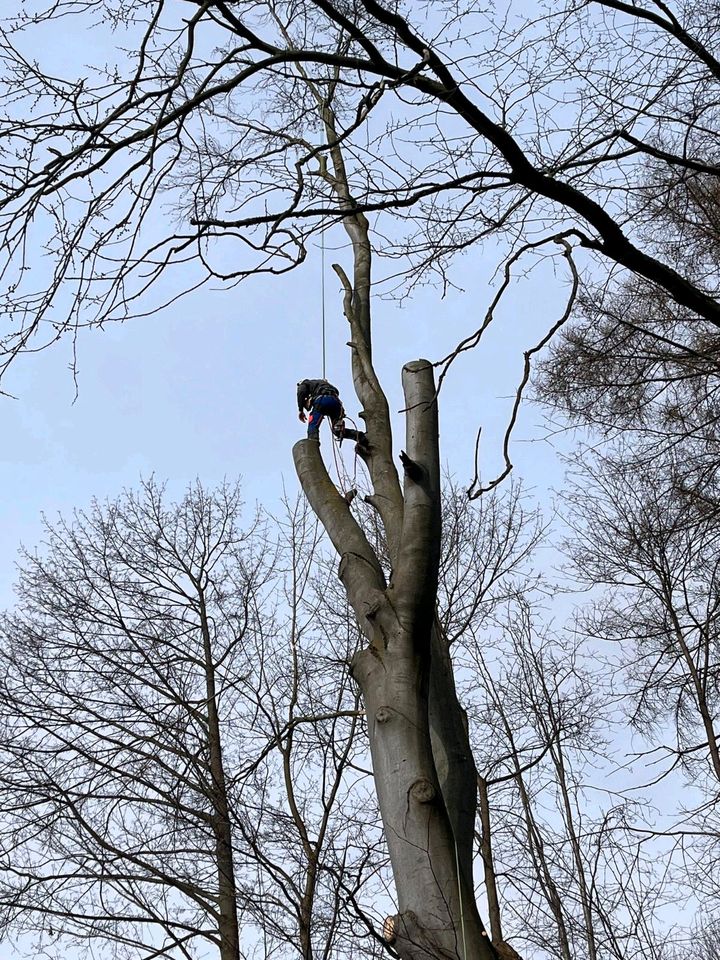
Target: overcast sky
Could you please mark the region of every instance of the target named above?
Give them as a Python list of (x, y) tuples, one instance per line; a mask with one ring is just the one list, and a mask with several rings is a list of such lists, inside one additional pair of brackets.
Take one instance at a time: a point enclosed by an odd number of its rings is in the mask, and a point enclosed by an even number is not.
[[(68, 365), (72, 356), (69, 342), (20, 360), (5, 385), (18, 399), (0, 398), (4, 550), (0, 556), (0, 601), (9, 604), (17, 546), (34, 546), (40, 535), (40, 518), (87, 505), (91, 497), (111, 497), (153, 472), (179, 493), (195, 477), (209, 485), (241, 474), (248, 503), (259, 500), (272, 507), (285, 486), (296, 489), (290, 449), (304, 431), (296, 416), (294, 393), (297, 380), (321, 375), (321, 275), (319, 250), (304, 266), (288, 277), (251, 279), (232, 291), (203, 291), (152, 317), (82, 333), (77, 344), (78, 370), (77, 389)], [(476, 427), (483, 425), (482, 460), (486, 477), (500, 466), (500, 443), (513, 392), (522, 368), (522, 353), (556, 316), (564, 296), (564, 284), (542, 267), (510, 291), (486, 345), (459, 360), (447, 380), (441, 398), (442, 457), (462, 481), (472, 476), (472, 456)], [(465, 292), (452, 291), (444, 300), (436, 289), (421, 289), (404, 305), (377, 299), (374, 308), (375, 358), (393, 410), (402, 408), (400, 373), (403, 362), (423, 356), (435, 361), (479, 324), (498, 280), (490, 277), (498, 255), (491, 249), (471, 252), (456, 273)], [(349, 266), (348, 249), (326, 252), (327, 376), (340, 387), (349, 414), (357, 416), (357, 405), (351, 389), (347, 325), (342, 313), (339, 285), (329, 265), (334, 258)], [(559, 468), (549, 443), (524, 441), (544, 435), (539, 411), (526, 407), (512, 451), (520, 474), (541, 492), (556, 477)], [(339, 226), (329, 235), (328, 244), (344, 245), (345, 235)], [(325, 426), (323, 450), (333, 470), (329, 432)], [(344, 444), (343, 455), (352, 470), (352, 444)], [(402, 418), (397, 418), (396, 448), (402, 444)], [(382, 278), (383, 264), (379, 261), (376, 279)]]
[[(77, 341), (77, 382), (71, 374), (72, 346), (69, 341), (18, 361), (3, 386), (16, 398), (0, 397), (2, 532), (0, 559), (0, 607), (12, 606), (18, 546), (35, 547), (42, 538), (41, 515), (52, 518), (87, 506), (92, 498), (113, 498), (152, 472), (178, 495), (195, 477), (208, 486), (241, 476), (248, 505), (259, 501), (273, 510), (284, 487), (292, 494), (297, 488), (291, 454), (292, 445), (306, 430), (296, 417), (295, 386), (299, 378), (321, 376), (321, 265), (317, 247), (291, 276), (251, 278), (232, 291), (203, 290), (155, 316), (82, 333)], [(522, 367), (522, 353), (540, 337), (563, 309), (567, 286), (546, 264), (511, 287), (483, 347), (459, 359), (446, 382), (440, 404), (442, 461), (463, 481), (470, 480), (476, 431), (483, 426), (482, 463), (486, 480), (501, 468), (501, 441)], [(383, 276), (395, 268), (378, 260), (375, 271), (374, 357), (393, 412), (402, 408), (400, 376), (403, 363), (421, 356), (437, 361), (479, 326), (500, 280), (493, 275), (500, 255), (491, 243), (482, 251), (475, 247), (457, 265), (453, 278), (460, 287), (443, 298), (436, 288), (418, 288), (405, 304), (382, 299)], [(358, 407), (351, 388), (347, 329), (338, 282), (329, 264), (336, 259), (348, 269), (351, 261), (344, 231), (337, 225), (326, 237), (327, 377), (340, 387), (348, 414), (356, 418)], [(547, 507), (549, 487), (559, 482), (562, 469), (542, 426), (540, 411), (524, 407), (511, 451), (517, 472)], [(51, 58), (63, 73), (77, 55), (78, 37), (55, 35)], [(323, 426), (323, 453), (334, 474), (329, 430)], [(353, 471), (353, 444), (343, 444), (342, 453), (349, 472)], [(396, 414), (396, 452), (404, 445), (402, 418)]]

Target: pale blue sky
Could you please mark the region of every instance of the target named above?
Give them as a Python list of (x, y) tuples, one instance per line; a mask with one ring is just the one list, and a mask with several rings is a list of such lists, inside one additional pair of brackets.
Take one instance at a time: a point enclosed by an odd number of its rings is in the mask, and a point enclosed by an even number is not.
[[(0, 606), (10, 603), (16, 550), (20, 540), (31, 548), (39, 539), (41, 511), (50, 516), (86, 505), (92, 496), (115, 497), (123, 487), (136, 485), (140, 476), (154, 473), (179, 491), (196, 476), (207, 485), (242, 474), (247, 502), (275, 503), (285, 484), (294, 490), (291, 444), (304, 433), (296, 417), (294, 396), (297, 379), (321, 375), (320, 312), (320, 250), (315, 246), (301, 269), (282, 277), (260, 276), (229, 291), (203, 290), (155, 316), (80, 334), (78, 345), (78, 397), (68, 366), (72, 356), (69, 342), (20, 360), (3, 386), (19, 399), (0, 398), (2, 529), (3, 550), (0, 556)], [(501, 466), (500, 442), (522, 367), (522, 351), (537, 340), (563, 309), (567, 283), (547, 263), (510, 287), (485, 346), (459, 359), (445, 384), (440, 407), (443, 461), (463, 480), (470, 478), (476, 429), (483, 424), (482, 464), (487, 478)], [(405, 305), (377, 299), (374, 306), (375, 361), (393, 410), (403, 407), (399, 373), (404, 362), (423, 356), (437, 360), (479, 325), (500, 279), (492, 275), (503, 255), (490, 242), (484, 250), (473, 248), (458, 261), (452, 278), (465, 292), (450, 291), (444, 300), (434, 288), (419, 287)], [(344, 230), (337, 225), (326, 235), (327, 376), (340, 387), (349, 414), (358, 413), (350, 378), (347, 326), (342, 314), (339, 284), (329, 264), (336, 259), (349, 269), (350, 255)], [(58, 76), (82, 76), (89, 57), (86, 33), (72, 17), (37, 27), (20, 41)], [(526, 407), (519, 423), (512, 456), (529, 485), (542, 489), (559, 476), (557, 460), (548, 444), (521, 441), (542, 436), (539, 412)], [(116, 60), (115, 44), (129, 41), (103, 27), (93, 33), (92, 62)], [(399, 267), (376, 260), (374, 281), (383, 292), (382, 278)], [(402, 445), (402, 425), (398, 419), (396, 449)], [(353, 448), (347, 443), (342, 450), (349, 463)], [(393, 233), (386, 220), (381, 220), (381, 233)], [(42, 254), (35, 265), (43, 274)], [(328, 434), (323, 448), (330, 457)]]
[[(290, 448), (305, 432), (296, 415), (295, 384), (301, 377), (321, 375), (321, 277), (319, 249), (313, 248), (306, 264), (290, 276), (250, 279), (232, 291), (203, 290), (155, 316), (80, 334), (77, 346), (78, 395), (68, 366), (72, 355), (69, 341), (18, 362), (4, 385), (17, 399), (0, 397), (0, 489), (1, 498), (0, 607), (12, 605), (18, 545), (34, 548), (41, 538), (41, 514), (53, 517), (87, 506), (92, 497), (115, 498), (123, 488), (137, 486), (140, 477), (154, 473), (178, 493), (195, 477), (208, 485), (241, 475), (247, 503), (261, 502), (272, 509), (284, 489), (297, 490)], [(482, 423), (484, 477), (492, 476), (501, 466), (500, 442), (522, 367), (522, 351), (535, 342), (563, 309), (566, 286), (546, 265), (511, 287), (484, 346), (460, 359), (445, 383), (440, 405), (442, 460), (464, 481), (470, 479), (476, 429)], [(374, 305), (375, 362), (394, 411), (403, 407), (399, 375), (404, 362), (423, 356), (437, 360), (479, 325), (500, 279), (492, 276), (501, 254), (490, 243), (485, 250), (472, 249), (458, 264), (454, 278), (464, 292), (451, 290), (443, 300), (435, 288), (418, 288), (405, 305), (377, 298)], [(328, 233), (325, 276), (328, 341), (327, 377), (340, 386), (348, 413), (355, 418), (358, 407), (351, 388), (347, 329), (338, 282), (329, 264), (336, 259), (349, 269), (350, 255), (341, 226)], [(547, 487), (559, 481), (562, 471), (550, 445), (539, 440), (544, 435), (539, 412), (525, 406), (512, 448), (517, 471), (547, 504)], [(60, 72), (72, 72), (72, 63), (85, 54), (85, 38), (54, 33), (50, 57)], [(323, 451), (334, 473), (329, 432), (324, 428)], [(403, 444), (402, 417), (396, 416), (396, 452)], [(344, 444), (341, 454), (352, 472), (352, 444)], [(378, 283), (389, 268), (378, 260), (374, 280)]]
[[(306, 263), (292, 275), (253, 278), (231, 291), (204, 290), (151, 317), (80, 334), (77, 346), (78, 394), (69, 367), (71, 348), (69, 341), (18, 362), (3, 386), (18, 399), (0, 397), (0, 494), (1, 498), (0, 607), (11, 606), (17, 549), (21, 541), (31, 550), (41, 540), (41, 519), (87, 506), (92, 497), (113, 498), (152, 472), (178, 494), (196, 477), (209, 486), (241, 475), (248, 505), (259, 501), (273, 510), (285, 487), (292, 496), (297, 488), (291, 456), (292, 444), (305, 433), (295, 414), (295, 381), (321, 375), (321, 278), (319, 249), (313, 247)], [(446, 382), (440, 404), (442, 459), (461, 481), (470, 480), (476, 429), (483, 425), (482, 463), (484, 479), (492, 478), (502, 466), (501, 441), (522, 367), (522, 352), (537, 341), (564, 310), (568, 278), (547, 262), (511, 285), (483, 346), (459, 359)], [(423, 356), (437, 361), (479, 325), (501, 279), (493, 274), (506, 251), (489, 245), (470, 249), (455, 265), (453, 279), (463, 290), (451, 290), (443, 300), (436, 288), (418, 287), (404, 305), (377, 297), (374, 303), (374, 357), (393, 412), (403, 407), (399, 376), (404, 362)], [(524, 405), (511, 450), (517, 473), (548, 513), (551, 508), (550, 488), (561, 483), (563, 467), (546, 435), (540, 410)], [(335, 258), (349, 271), (350, 253), (342, 226), (328, 232), (325, 276), (328, 341), (327, 376), (340, 387), (348, 413), (356, 418), (358, 406), (351, 390), (347, 326), (342, 316), (340, 286), (329, 264)], [(113, 59), (110, 31), (96, 31), (89, 51), (87, 35), (67, 19), (33, 32), (31, 51), (60, 75), (81, 75), (84, 61)], [(379, 295), (385, 290), (381, 277), (398, 266), (377, 261), (374, 278)], [(323, 451), (334, 475), (329, 431), (324, 427)], [(402, 417), (396, 414), (395, 452), (403, 446)], [(341, 454), (352, 473), (352, 444), (344, 444)], [(516, 0), (513, 9), (536, 11), (537, 4)], [(557, 607), (563, 613), (573, 600), (563, 597)], [(42, 253), (32, 265), (43, 274)], [(380, 233), (393, 234), (383, 219)]]
[[(289, 277), (252, 279), (234, 291), (196, 294), (157, 316), (82, 334), (78, 347), (78, 397), (67, 365), (71, 355), (67, 344), (19, 362), (6, 385), (19, 399), (0, 398), (3, 551), (0, 555), (0, 605), (11, 606), (19, 541), (32, 549), (41, 538), (41, 513), (53, 516), (86, 506), (92, 497), (111, 498), (153, 472), (178, 493), (195, 477), (208, 485), (241, 475), (248, 505), (258, 501), (274, 509), (285, 485), (292, 494), (297, 488), (290, 449), (305, 429), (296, 416), (295, 385), (299, 378), (321, 374), (320, 256), (316, 254), (305, 266)], [(441, 395), (442, 460), (463, 480), (471, 478), (475, 431), (481, 422), (484, 428), (483, 461), (489, 474), (501, 464), (500, 443), (522, 362), (522, 350), (533, 342), (562, 308), (564, 289), (545, 268), (511, 289), (488, 344), (458, 360)], [(484, 257), (473, 251), (458, 277), (466, 283), (466, 293), (451, 292), (444, 301), (434, 289), (420, 290), (405, 307), (380, 300), (375, 303), (375, 360), (395, 412), (402, 407), (400, 373), (403, 362), (423, 355), (436, 360), (479, 323), (495, 288), (490, 280), (497, 253), (489, 248)], [(512, 450), (518, 472), (547, 505), (547, 487), (558, 482), (563, 471), (549, 444), (524, 442), (544, 435), (539, 412), (525, 406)], [(356, 417), (358, 407), (351, 388), (346, 322), (341, 312), (341, 296), (328, 259), (326, 283), (329, 376), (342, 390), (348, 412)], [(325, 426), (322, 447), (332, 474), (335, 470), (329, 431)], [(17, 943), (23, 957), (34, 954), (31, 942), (22, 938)], [(342, 445), (347, 469), (352, 472), (352, 444)], [(402, 444), (402, 417), (396, 415), (396, 451)], [(339, 251), (335, 258), (348, 265), (349, 251)]]
[[(17, 545), (34, 545), (40, 535), (40, 512), (52, 515), (86, 505), (92, 496), (112, 497), (152, 471), (178, 491), (197, 476), (207, 485), (242, 474), (247, 502), (275, 503), (284, 484), (295, 489), (290, 447), (304, 432), (296, 417), (294, 394), (298, 378), (321, 375), (320, 256), (318, 251), (292, 276), (251, 279), (232, 291), (203, 291), (152, 317), (82, 333), (78, 345), (78, 397), (68, 365), (71, 357), (69, 342), (20, 360), (5, 385), (18, 399), (0, 398), (3, 551), (0, 557), (0, 603), (8, 605)], [(460, 359), (447, 379), (441, 399), (442, 458), (462, 480), (472, 475), (472, 453), (477, 425), (484, 425), (483, 460), (487, 477), (500, 463), (500, 441), (514, 388), (521, 371), (522, 353), (556, 316), (564, 297), (563, 284), (541, 268), (510, 290), (486, 345)], [(374, 304), (375, 358), (394, 411), (401, 408), (400, 372), (403, 362), (422, 356), (435, 360), (478, 325), (498, 280), (490, 281), (497, 254), (491, 247), (468, 255), (457, 275), (466, 292), (452, 292), (443, 300), (435, 289), (420, 289), (405, 306), (380, 300)], [(350, 379), (346, 321), (342, 315), (339, 285), (328, 264), (334, 258), (348, 266), (349, 250), (326, 254), (327, 374), (341, 389), (349, 413), (358, 413)], [(548, 444), (522, 442), (543, 435), (540, 412), (526, 407), (512, 449), (519, 473), (540, 490), (559, 475), (557, 462)], [(344, 243), (342, 228), (336, 228), (329, 242)], [(402, 444), (402, 418), (397, 418), (397, 447)], [(345, 444), (342, 452), (350, 465), (353, 445)], [(330, 457), (329, 432), (324, 441), (325, 456)]]

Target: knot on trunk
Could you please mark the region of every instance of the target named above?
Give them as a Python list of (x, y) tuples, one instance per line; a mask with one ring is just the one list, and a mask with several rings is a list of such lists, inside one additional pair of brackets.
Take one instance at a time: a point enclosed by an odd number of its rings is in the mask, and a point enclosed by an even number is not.
[(430, 803), (435, 799), (436, 791), (434, 786), (431, 781), (426, 778), (418, 778), (411, 786), (409, 791), (412, 798), (417, 802), (423, 804)]
[(391, 707), (383, 705), (378, 708), (375, 714), (376, 723), (382, 724), (386, 723), (392, 719), (394, 711)]
[(371, 621), (375, 619), (381, 608), (382, 604), (382, 598), (376, 597), (375, 599), (368, 603), (365, 615), (366, 619)]

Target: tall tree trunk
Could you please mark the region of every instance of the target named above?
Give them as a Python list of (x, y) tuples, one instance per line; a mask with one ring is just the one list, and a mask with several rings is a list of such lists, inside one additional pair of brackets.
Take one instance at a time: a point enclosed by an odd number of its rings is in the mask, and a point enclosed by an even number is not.
[(208, 727), (207, 731), (211, 778), (212, 825), (215, 840), (218, 890), (218, 928), (220, 936), (220, 960), (238, 960), (240, 955), (239, 928), (237, 909), (237, 894), (234, 871), (232, 834), (222, 750), (221, 735), (217, 704), (214, 661), (208, 620), (202, 588), (198, 582), (197, 587), (200, 598), (200, 611), (205, 663), (206, 698)]
[[(339, 575), (369, 647), (357, 654), (352, 668), (365, 702), (376, 788), (397, 891), (399, 912), (394, 923), (394, 947), (403, 959), (489, 960), (495, 953), (477, 912), (472, 879), (472, 865), (477, 775), (469, 742), (465, 715), (457, 699), (448, 644), (437, 623), (436, 606), (441, 526), (439, 450), (437, 400), (432, 364), (421, 359), (403, 367), (406, 414), (406, 453), (402, 453), (403, 486), (395, 466), (388, 402), (373, 366), (371, 343), (371, 248), (366, 217), (359, 211), (342, 219), (353, 249), (352, 282), (338, 265), (333, 265), (345, 289), (344, 312), (350, 324), (353, 380), (368, 440), (356, 449), (368, 468), (373, 489), (368, 501), (379, 511), (393, 573), (388, 584), (376, 554), (325, 469), (317, 441), (300, 440), (292, 451), (302, 488), (340, 556)], [(354, 205), (331, 105), (315, 92), (327, 136), (333, 171), (320, 170), (344, 209)]]
[(482, 859), (491, 933), (493, 942), (497, 945), (503, 941), (498, 892), (492, 847), (491, 821), (488, 788), (488, 783), (486, 778), (478, 776), (479, 807), (480, 813), (481, 836), (480, 851)]
[[(398, 895), (394, 947), (406, 959), (453, 958), (472, 960), (494, 956), (477, 911), (466, 849), (460, 850), (440, 783), (431, 737), (429, 714), (430, 690), (446, 691), (449, 683), (448, 663), (432, 657), (440, 541), (440, 490), (437, 407), (432, 366), (425, 360), (405, 365), (403, 378), (407, 415), (407, 452), (401, 455), (405, 475), (402, 525), (391, 581), (386, 585), (380, 564), (348, 505), (330, 481), (316, 441), (300, 440), (293, 450), (301, 485), (340, 555), (340, 574), (356, 616), (370, 644), (353, 661), (353, 673), (361, 688), (366, 708), (375, 782)], [(450, 770), (454, 753), (450, 738), (444, 739), (448, 798), (466, 797), (466, 785), (454, 784)], [(456, 698), (445, 703), (448, 713), (458, 706)], [(431, 664), (438, 667), (438, 678), (431, 679)]]

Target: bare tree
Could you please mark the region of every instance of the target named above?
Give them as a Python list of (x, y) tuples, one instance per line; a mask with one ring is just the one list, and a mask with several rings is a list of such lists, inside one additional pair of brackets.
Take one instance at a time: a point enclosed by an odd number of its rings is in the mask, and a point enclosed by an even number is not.
[[(592, 444), (577, 454), (575, 482), (564, 504), (573, 529), (569, 545), (581, 583), (594, 588), (595, 599), (580, 617), (579, 629), (616, 649), (607, 671), (618, 680), (612, 695), (621, 699), (633, 728), (639, 735), (626, 767), (645, 772), (633, 789), (662, 793), (664, 816), (626, 821), (639, 846), (659, 845), (669, 874), (686, 899), (713, 918), (717, 889), (717, 683), (716, 568), (718, 520), (718, 342), (714, 326), (678, 307), (665, 290), (638, 276), (619, 275), (606, 281), (587, 282), (579, 297), (580, 313), (551, 349), (537, 382), (539, 398), (560, 412), (564, 422), (591, 428)], [(668, 164), (652, 154), (644, 159), (631, 193), (639, 227), (648, 245), (687, 275), (715, 291), (719, 253), (717, 173), (700, 165)], [(710, 106), (687, 96), (682, 107), (688, 120), (686, 145), (714, 156)], [(665, 130), (664, 147), (680, 134)], [(675, 790), (681, 798), (676, 805), (667, 802)], [(687, 78), (686, 95), (698, 78)], [(599, 443), (604, 453), (595, 456), (593, 448)], [(626, 4), (606, 4), (622, 10)]]
[[(540, 519), (518, 492), (511, 490), (480, 500), (480, 510), (468, 510), (467, 500), (450, 498), (445, 515), (445, 569), (474, 570), (476, 582), (489, 588), (478, 597), (460, 589), (441, 590), (441, 620), (463, 624), (452, 636), (461, 699), (468, 712), (472, 743), (478, 766), (478, 806), (477, 851), (493, 942), (502, 956), (528, 956), (660, 957), (670, 936), (666, 928), (668, 906), (679, 898), (689, 903), (696, 897), (709, 908), (712, 899), (701, 896), (696, 876), (671, 856), (674, 840), (646, 832), (673, 807), (668, 797), (645, 799), (644, 769), (628, 756), (627, 720), (618, 704), (616, 687), (625, 676), (594, 638), (574, 625), (566, 631), (549, 626), (558, 582), (548, 579), (547, 558), (553, 542), (544, 538)], [(494, 582), (494, 571), (504, 568), (503, 578)], [(542, 556), (543, 576), (533, 571)], [(702, 843), (696, 844), (693, 855), (700, 856)]]
[[(49, 556), (26, 556), (20, 589), (24, 605), (3, 624), (8, 672), (3, 685), (3, 807), (13, 829), (4, 836), (4, 906), (9, 915), (45, 916), (47, 933), (91, 938), (108, 936), (126, 945), (155, 943), (160, 955), (172, 949), (191, 957), (197, 940), (217, 943), (223, 958), (238, 956), (240, 936), (226, 775), (218, 703), (237, 683), (244, 635), (249, 627), (250, 599), (268, 577), (267, 565), (238, 563), (232, 577), (226, 568), (221, 623), (217, 624), (219, 588), (211, 577), (242, 549), (243, 538), (236, 526), (238, 492), (230, 489), (213, 498), (198, 490), (173, 514), (163, 502), (161, 490), (149, 483), (142, 497), (126, 496), (123, 502), (78, 518), (79, 523), (48, 528)], [(76, 916), (71, 905), (82, 898), (85, 911)]]
[(718, 513), (715, 503), (691, 492), (677, 490), (670, 464), (660, 458), (655, 474), (643, 463), (639, 470), (629, 451), (623, 459), (599, 459), (593, 473), (586, 469), (569, 497), (580, 536), (571, 544), (576, 565), (585, 581), (608, 587), (612, 591), (587, 617), (585, 627), (592, 635), (622, 643), (621, 653), (631, 685), (628, 691), (632, 721), (641, 729), (652, 730), (657, 722), (669, 721), (674, 734), (665, 748), (668, 766), (683, 765), (696, 785), (705, 781), (715, 798), (720, 774), (718, 715), (719, 704), (718, 621), (720, 594), (718, 587)]
[[(234, 283), (251, 272), (283, 272), (304, 260), (309, 234), (358, 211), (388, 211), (383, 248), (411, 270), (432, 271), (445, 280), (452, 255), (494, 234), (508, 236), (518, 252), (552, 249), (545, 241), (563, 237), (601, 263), (640, 276), (714, 330), (720, 322), (712, 272), (690, 270), (646, 237), (662, 200), (660, 187), (649, 200), (637, 178), (652, 163), (657, 183), (715, 182), (718, 170), (713, 137), (720, 66), (713, 52), (720, 22), (714, 5), (572, 0), (531, 12), (531, 18), (481, 11), (473, 4), (432, 4), (405, 11), (397, 2), (313, 0), (259, 3), (205, 0), (179, 5), (108, 0), (68, 0), (60, 6), (36, 0), (3, 26), (4, 82), (2, 227), (7, 328), (3, 341), (6, 360), (81, 327), (152, 308), (158, 302), (146, 297), (160, 273), (176, 265), (177, 293), (213, 277)], [(74, 22), (115, 29), (119, 51), (107, 64), (84, 67), (65, 79), (36, 60), (44, 37)], [(345, 150), (351, 195), (336, 192), (322, 175), (335, 142)], [(335, 112), (334, 135), (318, 127), (317, 93)], [(172, 202), (179, 213), (170, 231), (162, 234), (157, 206)], [(43, 248), (48, 270), (36, 265), (28, 278), (28, 252)], [(232, 253), (233, 268), (223, 267), (223, 249)]]
[[(222, 956), (342, 956), (386, 954), (399, 921), (383, 930), (382, 917), (394, 893), (359, 729), (364, 719), (347, 667), (359, 637), (329, 560), (318, 551), (319, 529), (299, 503), (288, 503), (269, 528), (238, 533), (236, 494), (193, 491), (176, 507), (154, 485), (50, 531), (42, 553), (25, 557), (20, 608), (3, 622), (9, 668), (4, 686), (2, 794), (3, 930), (37, 931), (43, 950), (63, 952), (68, 937), (163, 956), (201, 956), (203, 943)], [(443, 495), (445, 526), (437, 635), (449, 637), (478, 767), (479, 812), (470, 854), (482, 871), (493, 945), (502, 957), (517, 957), (508, 940), (528, 955), (661, 956), (657, 919), (675, 890), (700, 892), (695, 879), (667, 873), (654, 841), (649, 812), (603, 780), (618, 769), (610, 739), (621, 724), (604, 664), (579, 636), (567, 641), (536, 628), (548, 585), (532, 569), (542, 531), (541, 521), (516, 489), (495, 493), (474, 506), (451, 484)], [(235, 947), (222, 942), (220, 853), (210, 822), (221, 797), (231, 843), (232, 881), (223, 886), (236, 905), (239, 931)], [(207, 696), (208, 661), (201, 656), (202, 609), (210, 630), (223, 791), (213, 790)], [(448, 783), (437, 722), (429, 731), (441, 783)], [(683, 851), (700, 865), (710, 819), (703, 838), (685, 838)], [(202, 583), (202, 603), (190, 584)]]
[(36, 932), (39, 949), (63, 952), (69, 939), (88, 945), (101, 942), (119, 956), (196, 957), (217, 954), (224, 960), (250, 955), (260, 941), (276, 956), (344, 955), (350, 938), (372, 957), (380, 940), (367, 903), (384, 859), (355, 736), (361, 716), (345, 665), (358, 640), (353, 625), (329, 638), (320, 633), (310, 576), (317, 559), (318, 532), (305, 511), (293, 504), (276, 531), (257, 521), (241, 531), (239, 491), (229, 487), (212, 493), (194, 486), (179, 504), (172, 504), (153, 481), (138, 492), (49, 527), (43, 551), (25, 556), (16, 611), (2, 620), (4, 661), (0, 793), (2, 797), (2, 929)]
[[(401, 957), (490, 957), (495, 951), (480, 921), (472, 879), (477, 773), (464, 713), (456, 692), (449, 644), (436, 615), (442, 550), (438, 431), (438, 383), (429, 360), (410, 361), (403, 369), (407, 425), (402, 484), (395, 464), (387, 400), (373, 366), (371, 326), (372, 253), (366, 213), (382, 209), (396, 213), (386, 247), (413, 271), (433, 265), (443, 278), (451, 254), (504, 229), (516, 246), (506, 268), (552, 243), (570, 265), (573, 281), (568, 307), (536, 346), (525, 352), (525, 386), (532, 356), (569, 317), (577, 284), (574, 248), (639, 276), (714, 330), (720, 323), (712, 277), (685, 272), (643, 239), (632, 180), (648, 157), (667, 168), (717, 176), (710, 139), (720, 70), (712, 51), (719, 20), (698, 4), (687, 4), (682, 19), (665, 5), (572, 1), (528, 23), (494, 30), (473, 5), (441, 4), (406, 17), (398, 5), (376, 2), (227, 3), (205, 0), (188, 7), (186, 19), (162, 2), (116, 7), (111, 0), (70, 1), (11, 23), (5, 49), (13, 105), (4, 123), (11, 157), (3, 206), (8, 285), (6, 314), (15, 323), (5, 344), (8, 360), (74, 329), (132, 312), (167, 266), (182, 264), (190, 287), (214, 276), (233, 283), (250, 273), (288, 270), (302, 261), (311, 232), (341, 222), (352, 244), (352, 271), (337, 265), (350, 329), (353, 379), (366, 427), (358, 449), (371, 477), (367, 500), (377, 512), (386, 548), (381, 556), (329, 478), (316, 443), (303, 439), (293, 449), (300, 483), (340, 557), (340, 578), (368, 646), (354, 656), (352, 671), (362, 691), (377, 794), (397, 892), (397, 914), (387, 923), (386, 938)], [(100, 79), (64, 81), (43, 75), (24, 51), (25, 39), (60, 16), (89, 11), (126, 24), (137, 53), (119, 56)], [(27, 288), (26, 249), (49, 242), (51, 275)], [(179, 224), (168, 236), (154, 232), (151, 215), (160, 198), (179, 202)], [(483, 324), (443, 361), (443, 376), (458, 352), (476, 345), (493, 317), (493, 303)], [(225, 243), (242, 252), (228, 271), (216, 256)], [(395, 148), (401, 128), (414, 145), (409, 158)], [(379, 137), (368, 125), (393, 101)], [(60, 291), (74, 304), (56, 320)], [(470, 32), (478, 46), (467, 55), (463, 37)], [(26, 113), (32, 99), (37, 117), (28, 125)]]
[[(68, 939), (161, 956), (251, 956), (259, 948), (280, 956), (371, 956), (391, 951), (383, 937), (383, 918), (392, 899), (385, 844), (359, 731), (364, 718), (347, 668), (360, 638), (330, 561), (318, 549), (321, 531), (302, 504), (289, 502), (269, 525), (259, 521), (240, 531), (238, 490), (192, 490), (176, 505), (151, 481), (140, 491), (50, 526), (42, 550), (24, 557), (17, 610), (3, 619), (4, 652), (8, 665), (2, 711), (2, 930), (36, 932), (39, 949), (62, 952)], [(539, 521), (514, 490), (482, 500), (479, 511), (451, 484), (443, 497), (447, 517), (439, 622), (457, 638), (498, 620), (503, 604), (533, 576), (527, 566), (540, 532)], [(227, 860), (212, 826), (222, 826), (232, 856)], [(440, 769), (447, 783), (451, 773), (448, 759)], [(214, 687), (214, 713), (207, 685)]]
[(387, 898), (387, 859), (367, 762), (362, 713), (357, 690), (350, 681), (349, 663), (361, 640), (346, 603), (340, 606), (325, 585), (333, 574), (320, 547), (321, 530), (303, 500), (298, 498), (272, 519), (281, 553), (275, 560), (276, 584), (273, 607), (263, 606), (258, 630), (246, 652), (249, 659), (248, 694), (253, 706), (244, 717), (242, 762), (233, 773), (238, 792), (235, 821), (255, 865), (250, 869), (244, 893), (253, 922), (255, 950), (263, 943), (265, 950), (304, 958), (364, 955), (371, 957), (385, 953), (380, 931), (384, 914), (377, 902)]
[[(719, 343), (715, 329), (700, 319), (687, 316), (661, 289), (637, 277), (607, 284), (588, 284), (580, 295), (578, 318), (561, 336), (542, 365), (537, 384), (540, 399), (561, 411), (571, 422), (586, 424), (609, 441), (622, 431), (637, 460), (644, 450), (651, 465), (661, 449), (669, 451), (676, 480), (708, 497), (712, 488), (718, 441), (718, 397)], [(720, 240), (717, 183), (705, 175), (684, 176), (680, 183), (668, 182), (667, 173), (660, 182), (651, 182), (644, 188), (653, 217), (647, 240), (667, 252), (675, 264), (700, 278), (715, 275), (720, 261)], [(648, 181), (653, 171), (644, 173)]]
[[(616, 745), (615, 805), (602, 825), (603, 848), (613, 850), (612, 836), (621, 838), (617, 862), (629, 864), (634, 855), (641, 873), (656, 880), (625, 885), (637, 903), (646, 898), (642, 911), (624, 907), (634, 919), (636, 931), (648, 941), (643, 925), (671, 895), (712, 919), (717, 901), (718, 771), (718, 668), (717, 501), (708, 483), (704, 491), (687, 487), (687, 465), (680, 459), (681, 447), (650, 459), (642, 445), (639, 457), (629, 442), (611, 454), (578, 457), (574, 482), (564, 499), (566, 518), (574, 529), (568, 543), (578, 581), (591, 592), (574, 628), (577, 634), (588, 638), (600, 665), (596, 685), (610, 706), (607, 729), (627, 727), (628, 735)], [(624, 937), (603, 919), (603, 934), (617, 955)]]
[[(618, 709), (607, 662), (599, 655), (597, 644), (579, 631), (563, 634), (544, 627), (541, 597), (520, 591), (496, 613), (497, 622), (469, 632), (458, 642), (463, 648), (460, 662), (469, 664), (463, 692), (476, 742), (491, 745), (479, 770), (479, 845), (494, 943), (508, 940), (525, 956), (662, 957), (669, 943), (681, 942), (679, 931), (668, 931), (667, 907), (679, 901), (691, 902), (700, 891), (691, 870), (673, 869), (672, 840), (651, 833), (669, 806), (667, 797), (656, 807), (639, 793), (644, 770), (635, 771), (627, 761), (626, 720)], [(500, 954), (515, 955), (504, 946)]]

